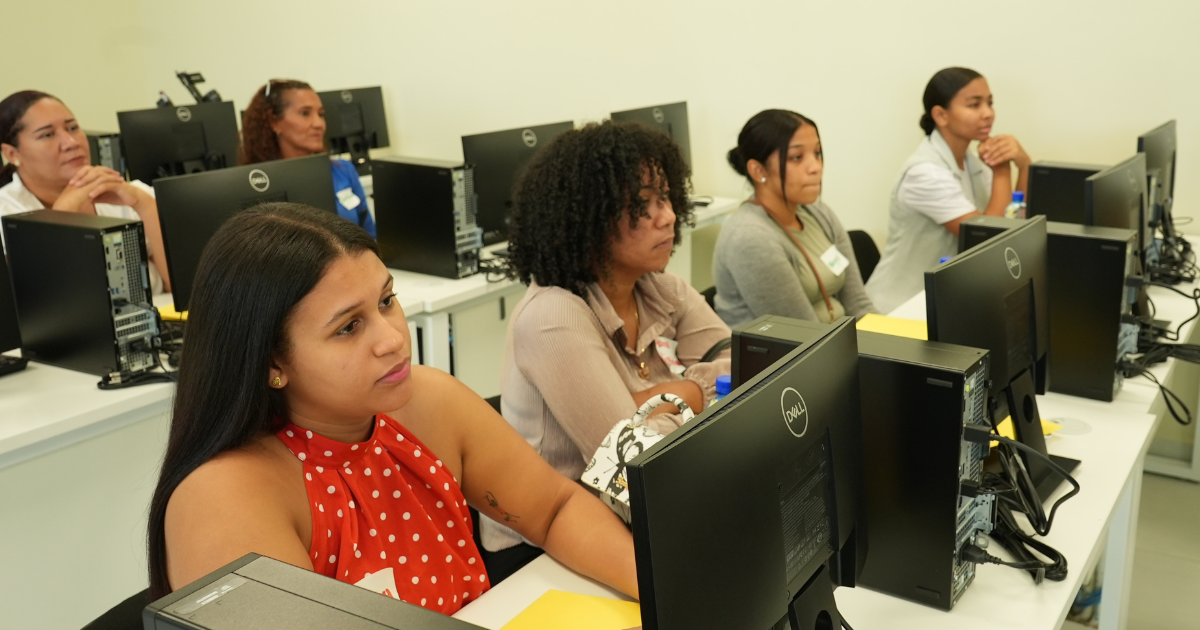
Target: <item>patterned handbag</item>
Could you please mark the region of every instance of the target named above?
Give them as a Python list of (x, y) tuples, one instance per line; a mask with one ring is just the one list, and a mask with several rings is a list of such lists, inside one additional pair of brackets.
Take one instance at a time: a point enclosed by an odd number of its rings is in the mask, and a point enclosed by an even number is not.
[(673, 404), (678, 407), (685, 422), (694, 417), (694, 413), (681, 398), (673, 394), (660, 394), (646, 401), (637, 411), (632, 418), (619, 421), (604, 439), (581, 475), (581, 482), (598, 491), (600, 499), (612, 509), (627, 524), (631, 522), (628, 481), (626, 470), (628, 462), (662, 439), (663, 435), (645, 425), (645, 421), (656, 408), (665, 403)]

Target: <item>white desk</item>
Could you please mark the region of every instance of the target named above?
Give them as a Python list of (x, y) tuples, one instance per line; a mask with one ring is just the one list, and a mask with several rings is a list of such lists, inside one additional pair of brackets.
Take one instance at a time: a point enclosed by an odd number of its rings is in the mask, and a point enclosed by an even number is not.
[[(1065, 428), (1046, 440), (1050, 452), (1082, 460), (1075, 474), (1083, 490), (1060, 508), (1051, 534), (1044, 539), (1067, 557), (1069, 571), (1067, 580), (1034, 585), (1026, 572), (989, 564), (978, 568), (977, 578), (950, 614), (863, 588), (836, 590), (839, 608), (855, 628), (988, 629), (1053, 629), (1061, 626), (1081, 584), (1104, 555), (1105, 585), (1101, 608), (1102, 629), (1125, 628), (1132, 570), (1143, 464), (1158, 418), (1148, 412), (1158, 389), (1134, 381), (1126, 383), (1115, 402), (1106, 403), (1056, 394), (1038, 397), (1042, 417), (1062, 420)], [(499, 628), (549, 588), (605, 596), (604, 588), (568, 571), (552, 559), (543, 557), (496, 586), (497, 597), (477, 600), (455, 616), (489, 628)], [(893, 311), (892, 316), (925, 319), (923, 293)], [(1053, 498), (1066, 492), (1065, 486)]]

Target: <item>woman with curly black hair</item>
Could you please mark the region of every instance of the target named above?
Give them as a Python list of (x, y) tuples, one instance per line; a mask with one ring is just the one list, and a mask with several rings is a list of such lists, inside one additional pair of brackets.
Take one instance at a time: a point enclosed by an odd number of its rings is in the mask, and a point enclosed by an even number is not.
[[(728, 350), (711, 362), (699, 362), (709, 349), (731, 332), (693, 288), (676, 275), (664, 271), (683, 226), (692, 220), (687, 198), (689, 172), (677, 147), (665, 134), (637, 124), (606, 122), (561, 134), (535, 157), (516, 187), (509, 229), (512, 273), (531, 288), (513, 311), (501, 376), (503, 415), (555, 469), (577, 480), (602, 440), (619, 420), (631, 417), (641, 403), (662, 392), (676, 394), (695, 410), (701, 410), (714, 396), (716, 376), (730, 371)], [(483, 523), (484, 548), (494, 551), (519, 545), (521, 537), (494, 522)], [(678, 408), (666, 404), (647, 423), (663, 434), (682, 424)]]

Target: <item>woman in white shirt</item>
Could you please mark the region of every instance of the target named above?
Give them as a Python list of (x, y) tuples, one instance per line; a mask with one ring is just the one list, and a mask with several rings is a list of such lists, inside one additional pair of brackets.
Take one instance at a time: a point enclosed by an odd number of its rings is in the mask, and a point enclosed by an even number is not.
[[(1014, 190), (1012, 166), (1017, 167), (1015, 190), (1025, 191), (1031, 159), (1013, 135), (991, 135), (995, 114), (992, 95), (985, 77), (967, 68), (947, 68), (936, 73), (927, 85), (923, 97), (924, 113), (919, 124), (927, 136), (905, 164), (891, 198), (888, 240), (880, 261), (865, 288), (880, 312), (888, 313), (924, 289), (924, 272), (936, 266), (941, 258), (956, 254), (959, 224), (967, 218), (981, 214), (1002, 216)], [(976, 151), (969, 150), (972, 141), (979, 141)]]
[(150, 275), (156, 292), (170, 289), (157, 207), (152, 188), (140, 182), (126, 182), (119, 173), (104, 167), (91, 165), (87, 138), (72, 112), (56, 97), (38, 91), (20, 91), (0, 101), (0, 149), (6, 162), (0, 174), (0, 216), (47, 208), (142, 221), (151, 264)]

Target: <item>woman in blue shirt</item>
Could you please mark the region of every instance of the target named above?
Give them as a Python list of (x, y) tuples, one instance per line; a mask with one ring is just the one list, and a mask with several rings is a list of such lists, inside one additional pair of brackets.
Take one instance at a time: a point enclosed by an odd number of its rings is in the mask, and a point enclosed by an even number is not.
[[(239, 163), (244, 165), (274, 160), (308, 156), (328, 152), (324, 139), (326, 127), (324, 108), (316, 92), (306, 82), (291, 80), (271, 80), (256, 92), (243, 115), (242, 142), (239, 152)], [(376, 234), (375, 223), (368, 210), (367, 198), (355, 169), (349, 162), (335, 158), (330, 161), (338, 215), (356, 223), (374, 238)]]

